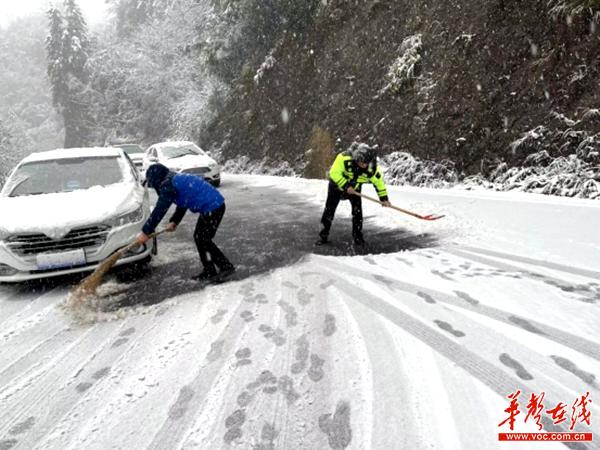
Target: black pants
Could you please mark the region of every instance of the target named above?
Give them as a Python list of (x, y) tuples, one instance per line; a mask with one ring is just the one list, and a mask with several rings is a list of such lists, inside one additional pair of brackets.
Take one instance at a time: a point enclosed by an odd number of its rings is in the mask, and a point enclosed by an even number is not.
[(216, 233), (223, 217), (225, 210), (225, 203), (221, 207), (207, 214), (200, 214), (194, 232), (194, 238), (202, 264), (205, 270), (211, 272), (216, 272), (215, 266), (222, 271), (234, 267), (231, 263), (212, 240)]
[(350, 200), (352, 211), (352, 234), (353, 238), (362, 238), (363, 215), (362, 210), (362, 202), (361, 197), (354, 195), (349, 195), (339, 189), (337, 185), (330, 181), (328, 189), (328, 194), (324, 211), (322, 216), (321, 221), (323, 227), (320, 233), (321, 238), (327, 238), (329, 234), (330, 230), (338, 204), (342, 200)]

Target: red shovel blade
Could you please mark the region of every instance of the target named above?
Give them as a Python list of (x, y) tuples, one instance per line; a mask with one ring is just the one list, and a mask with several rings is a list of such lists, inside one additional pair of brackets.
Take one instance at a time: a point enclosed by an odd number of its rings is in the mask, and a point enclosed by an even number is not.
[(441, 219), (441, 218), (445, 217), (445, 215), (441, 215), (437, 216), (432, 214), (433, 215), (421, 216), (422, 220), (432, 221)]

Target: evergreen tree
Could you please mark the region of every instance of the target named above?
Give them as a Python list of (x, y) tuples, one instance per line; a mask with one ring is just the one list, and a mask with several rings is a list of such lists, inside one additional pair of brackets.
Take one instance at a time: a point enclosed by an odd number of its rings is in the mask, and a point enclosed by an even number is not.
[(86, 86), (89, 76), (86, 66), (89, 52), (89, 41), (87, 35), (87, 26), (80, 9), (74, 0), (64, 0), (64, 16), (55, 8), (51, 8), (48, 14), (50, 25), (50, 33), (46, 42), (48, 62), (48, 74), (52, 86), (53, 100), (56, 107), (63, 117), (65, 129), (65, 148), (89, 145), (91, 130), (90, 109), (87, 97)]
[(61, 12), (56, 7), (51, 7), (47, 14), (49, 19), (50, 29), (49, 34), (46, 39), (46, 50), (48, 62), (48, 69), (47, 71), (51, 86), (53, 102), (54, 105), (60, 110), (67, 91), (66, 84), (66, 80), (64, 76), (62, 40), (64, 26)]
[(164, 15), (174, 2), (174, 0), (105, 0), (111, 7), (112, 12), (115, 16), (117, 33), (120, 37), (126, 37), (131, 35), (143, 25), (151, 19), (164, 16)]
[(81, 10), (74, 0), (65, 0), (64, 4), (65, 18), (65, 26), (62, 41), (63, 59), (65, 63), (65, 70), (80, 81), (85, 82), (88, 77), (86, 70), (86, 65), (89, 52), (89, 42), (87, 34), (87, 25), (83, 16)]

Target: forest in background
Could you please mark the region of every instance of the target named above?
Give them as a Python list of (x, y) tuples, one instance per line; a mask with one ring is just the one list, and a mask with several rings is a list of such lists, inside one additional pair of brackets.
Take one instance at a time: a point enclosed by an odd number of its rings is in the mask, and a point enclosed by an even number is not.
[(550, 165), (556, 158), (574, 155), (587, 165), (600, 165), (600, 74), (600, 0), (535, 0), (526, 4), (515, 0), (453, 0), (435, 6), (401, 0), (340, 0), (296, 2), (291, 0), (108, 0), (113, 12), (109, 23), (90, 32), (74, 0), (57, 3), (46, 16), (23, 19), (0, 31), (0, 57), (2, 61), (0, 115), (0, 153), (6, 155), (0, 173), (5, 173), (13, 161), (32, 151), (64, 146), (90, 146), (125, 140), (146, 144), (167, 139), (192, 139), (223, 160), (257, 161), (264, 167), (287, 167), (306, 176), (322, 177), (334, 154), (357, 140), (378, 146), (383, 156), (399, 151), (443, 165), (460, 179), (476, 175), (488, 178), (503, 165), (508, 168), (535, 163)]

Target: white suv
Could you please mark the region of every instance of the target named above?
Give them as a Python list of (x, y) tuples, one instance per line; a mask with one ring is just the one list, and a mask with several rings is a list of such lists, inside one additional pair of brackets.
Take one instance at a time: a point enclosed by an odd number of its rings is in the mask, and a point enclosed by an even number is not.
[[(16, 282), (53, 276), (93, 270), (98, 264), (117, 250), (134, 241), (149, 213), (148, 191), (143, 188), (137, 171), (122, 149), (111, 148), (87, 148), (83, 149), (64, 149), (32, 154), (18, 164), (9, 177), (0, 195), (0, 282)], [(151, 242), (125, 255), (117, 264), (149, 260), (155, 243)]]
[(178, 172), (199, 175), (216, 187), (220, 185), (221, 180), (220, 171), (220, 167), (217, 162), (201, 149), (192, 142), (184, 141), (172, 141), (155, 144), (148, 148), (143, 160), (143, 174), (152, 163), (159, 163), (164, 165), (174, 172)]

